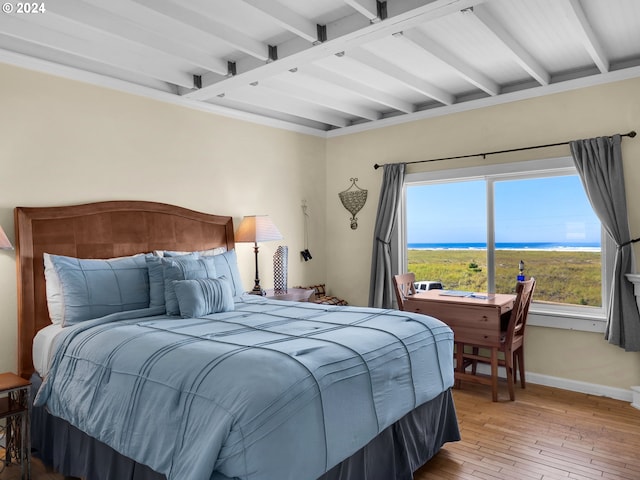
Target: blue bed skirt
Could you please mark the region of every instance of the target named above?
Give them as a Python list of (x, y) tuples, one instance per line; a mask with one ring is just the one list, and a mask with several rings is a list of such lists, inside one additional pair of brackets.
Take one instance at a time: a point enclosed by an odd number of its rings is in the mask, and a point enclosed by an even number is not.
[[(429, 460), (445, 443), (461, 440), (451, 390), (447, 390), (432, 400), (420, 406), (383, 431), (363, 448), (324, 474), (319, 480), (412, 480), (413, 472)], [(54, 468), (57, 472), (69, 477), (80, 477), (86, 480), (165, 480), (165, 476), (116, 452), (111, 448), (80, 431), (65, 421), (51, 415), (42, 407), (33, 407), (31, 425), (33, 454), (42, 460), (44, 464)], [(34, 374), (31, 380), (34, 396), (42, 380)]]

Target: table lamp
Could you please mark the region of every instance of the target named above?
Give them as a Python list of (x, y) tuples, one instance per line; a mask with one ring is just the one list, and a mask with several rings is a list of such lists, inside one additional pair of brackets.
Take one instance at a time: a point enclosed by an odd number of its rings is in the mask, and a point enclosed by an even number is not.
[(264, 295), (264, 291), (260, 286), (258, 266), (258, 243), (268, 241), (279, 240), (283, 238), (280, 232), (267, 215), (255, 215), (244, 217), (239, 226), (235, 238), (236, 242), (244, 243), (249, 242), (254, 242), (255, 264), (255, 284), (253, 289), (249, 293), (251, 294)]

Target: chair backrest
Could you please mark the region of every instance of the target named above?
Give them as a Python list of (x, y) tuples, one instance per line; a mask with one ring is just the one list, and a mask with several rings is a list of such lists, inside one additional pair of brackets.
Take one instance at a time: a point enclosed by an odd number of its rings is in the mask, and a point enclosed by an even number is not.
[(522, 339), (524, 332), (529, 309), (535, 288), (535, 278), (530, 278), (529, 280), (517, 283), (516, 288), (516, 297), (508, 325), (506, 339), (506, 345), (510, 345), (517, 341)]
[(414, 282), (415, 284), (415, 273), (407, 273), (398, 275), (394, 275), (393, 280), (396, 297), (399, 309), (404, 311), (404, 301), (407, 296), (414, 295), (416, 292)]

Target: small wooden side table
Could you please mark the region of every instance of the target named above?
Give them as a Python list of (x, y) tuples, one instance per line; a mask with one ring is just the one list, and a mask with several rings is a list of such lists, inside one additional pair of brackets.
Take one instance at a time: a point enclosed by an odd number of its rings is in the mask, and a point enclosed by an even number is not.
[(19, 376), (12, 373), (0, 373), (0, 419), (5, 419), (4, 427), (0, 426), (0, 433), (4, 433), (5, 443), (5, 457), (2, 461), (5, 467), (11, 464), (21, 464), (21, 480), (31, 480), (31, 457), (29, 392), (31, 383)]
[(307, 302), (313, 301), (315, 298), (315, 289), (293, 288), (288, 288), (286, 292), (282, 291), (277, 291), (272, 289), (266, 290), (265, 298), (288, 301)]

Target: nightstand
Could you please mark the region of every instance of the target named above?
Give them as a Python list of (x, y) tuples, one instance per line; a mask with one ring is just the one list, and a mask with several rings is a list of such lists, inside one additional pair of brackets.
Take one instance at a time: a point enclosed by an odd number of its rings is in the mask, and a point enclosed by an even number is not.
[(302, 302), (312, 302), (315, 298), (315, 289), (293, 288), (288, 288), (286, 292), (282, 292), (271, 289), (267, 290), (266, 293), (265, 298), (273, 299), (278, 300), (293, 301)]
[(21, 476), (23, 480), (31, 478), (30, 418), (29, 399), (30, 382), (12, 373), (0, 373), (0, 418), (5, 420), (4, 426), (0, 426), (0, 434), (4, 434), (5, 458), (1, 460), (5, 466), (12, 464), (21, 464)]

